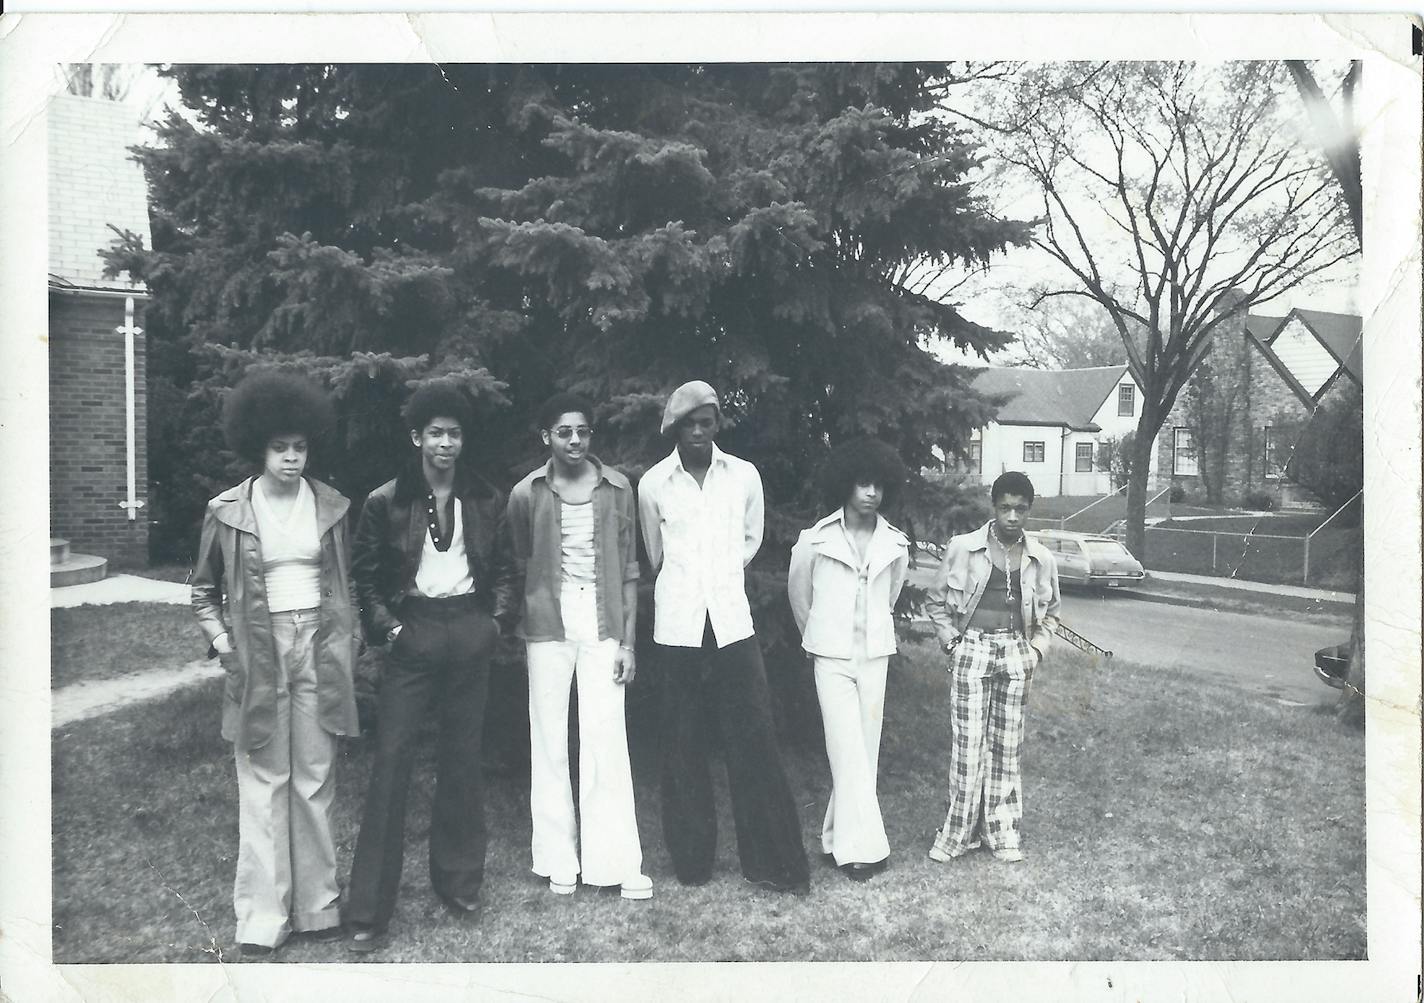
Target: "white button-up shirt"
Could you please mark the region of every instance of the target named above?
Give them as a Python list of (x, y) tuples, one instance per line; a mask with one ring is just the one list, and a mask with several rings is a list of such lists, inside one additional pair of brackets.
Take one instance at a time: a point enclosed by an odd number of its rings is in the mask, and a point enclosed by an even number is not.
[(759, 549), (763, 536), (764, 500), (761, 478), (753, 464), (722, 451), (714, 443), (710, 465), (702, 485), (684, 468), (677, 449), (646, 472), (639, 485), (640, 520), (645, 545), (656, 576), (654, 642), (676, 647), (700, 647), (708, 618), (719, 648), (754, 635), (754, 629), (745, 589), (744, 569)]

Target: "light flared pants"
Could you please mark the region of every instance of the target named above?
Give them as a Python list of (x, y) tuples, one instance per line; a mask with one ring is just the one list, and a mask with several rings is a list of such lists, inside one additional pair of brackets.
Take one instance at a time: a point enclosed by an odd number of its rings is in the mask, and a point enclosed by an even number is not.
[(314, 643), (320, 611), (314, 609), (271, 614), (277, 661), (277, 719), (272, 738), (259, 749), (234, 749), (239, 792), (239, 848), (234, 889), (237, 942), (262, 946), (277, 947), (293, 932), (323, 930), (340, 924), (335, 848), (330, 823), (337, 741), (320, 725)]
[[(624, 710), (624, 687), (613, 680), (619, 642), (598, 637), (596, 594), (593, 586), (564, 586), (560, 595), (565, 641), (528, 642), (531, 756), (532, 871), (544, 877), (572, 877), (581, 873), (584, 884), (613, 887), (641, 874), (642, 854), (637, 828)], [(568, 727), (571, 685), (576, 683), (578, 698), (579, 782), (578, 816), (576, 821), (571, 784)]]
[(877, 863), (889, 857), (889, 847), (877, 796), (878, 759), (884, 710), (888, 657), (840, 659), (815, 656), (814, 661), (815, 686), (822, 713), (827, 753), (832, 776), (832, 788), (822, 829), (822, 850), (833, 855), (837, 866), (853, 863)]

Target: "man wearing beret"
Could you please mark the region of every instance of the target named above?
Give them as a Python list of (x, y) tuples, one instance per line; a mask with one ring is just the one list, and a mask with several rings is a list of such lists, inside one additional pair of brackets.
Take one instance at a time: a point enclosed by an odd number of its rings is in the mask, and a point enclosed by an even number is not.
[(709, 762), (708, 710), (715, 716), (727, 771), (740, 864), (744, 878), (766, 889), (804, 894), (810, 883), (799, 820), (778, 749), (764, 667), (745, 590), (744, 569), (758, 551), (763, 534), (763, 488), (756, 467), (714, 445), (722, 417), (716, 390), (701, 380), (679, 386), (667, 400), (661, 432), (676, 442), (672, 452), (648, 470), (639, 484), (640, 521), (649, 559), (656, 575), (654, 640), (664, 675), (664, 748), (661, 789), (664, 837), (680, 883), (702, 885), (711, 878), (716, 846), (716, 813)]

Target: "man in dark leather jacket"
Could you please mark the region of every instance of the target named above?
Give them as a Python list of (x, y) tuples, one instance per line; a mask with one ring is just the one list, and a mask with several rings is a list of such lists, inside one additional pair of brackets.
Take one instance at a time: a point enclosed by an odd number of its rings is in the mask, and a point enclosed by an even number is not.
[(431, 713), (437, 719), (436, 786), (430, 833), (430, 878), (435, 891), (451, 910), (472, 920), (479, 914), (486, 845), (481, 749), (490, 662), (497, 640), (517, 615), (518, 580), (501, 525), (505, 501), (496, 489), (458, 460), (472, 418), (465, 393), (451, 380), (431, 380), (416, 389), (404, 412), (417, 457), (396, 477), (367, 496), (354, 542), (352, 568), (368, 640), (391, 645), (380, 695), (377, 746), (351, 875), (346, 913), (352, 951), (364, 953), (380, 947), (394, 909), (400, 881), (406, 795), (419, 731)]

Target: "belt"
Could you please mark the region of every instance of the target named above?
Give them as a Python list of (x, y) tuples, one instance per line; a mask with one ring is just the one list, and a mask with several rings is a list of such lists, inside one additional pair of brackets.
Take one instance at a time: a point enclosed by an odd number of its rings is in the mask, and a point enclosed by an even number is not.
[(1025, 636), (1022, 631), (1011, 627), (987, 629), (976, 628), (966, 628), (964, 632), (966, 636), (972, 633), (978, 636), (1006, 636), (1021, 637)]
[(473, 603), (477, 600), (478, 592), (470, 592), (451, 596), (435, 597), (407, 594), (401, 601), (401, 606), (420, 605), (428, 604), (438, 606), (458, 606)]

